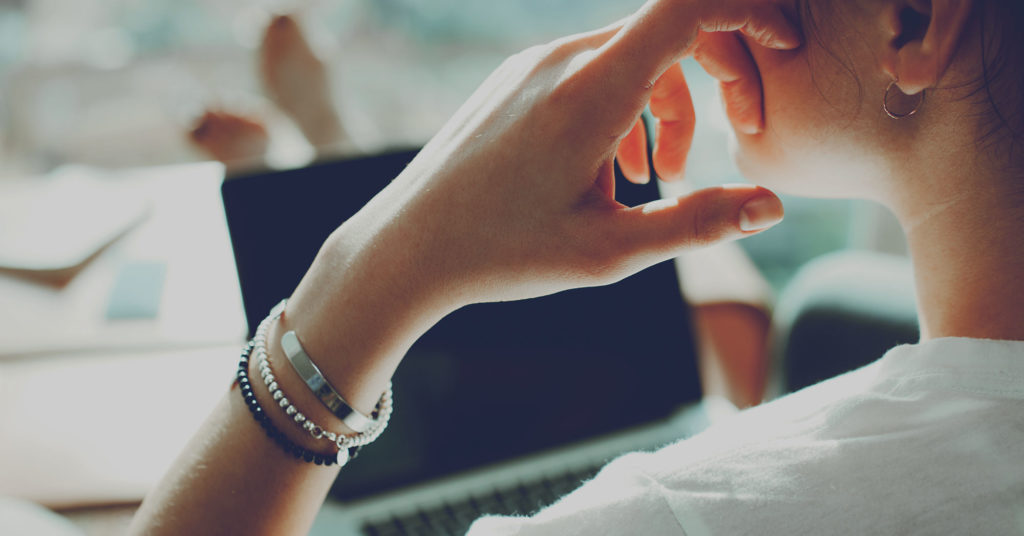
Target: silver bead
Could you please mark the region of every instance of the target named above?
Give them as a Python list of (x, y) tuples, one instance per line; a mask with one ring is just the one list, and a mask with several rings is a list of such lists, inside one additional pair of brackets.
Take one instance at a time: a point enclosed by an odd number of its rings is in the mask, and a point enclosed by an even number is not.
[(287, 415), (291, 416), (292, 415), (296, 414), (297, 410), (294, 406), (288, 406), (285, 411)]
[(285, 397), (282, 397), (278, 402), (280, 407), (283, 408), (288, 407), (290, 403), (289, 404), (289, 400)]
[(268, 385), (268, 390), (272, 391), (276, 391), (280, 388), (279, 387), (276, 381), (272, 382)]
[(343, 467), (349, 460), (349, 453), (347, 448), (343, 448), (338, 451), (337, 458), (337, 463), (339, 467)]
[(273, 399), (276, 401), (280, 400), (283, 396), (283, 393), (278, 390), (273, 392)]
[(301, 424), (305, 421), (306, 421), (306, 417), (301, 413), (296, 413), (294, 417), (295, 422)]
[(303, 429), (311, 432), (314, 426), (313, 422), (306, 420), (303, 424)]

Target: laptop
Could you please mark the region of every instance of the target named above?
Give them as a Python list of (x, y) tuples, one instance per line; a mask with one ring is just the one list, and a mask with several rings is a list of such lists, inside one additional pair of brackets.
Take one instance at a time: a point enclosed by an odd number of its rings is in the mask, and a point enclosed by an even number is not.
[[(342, 470), (310, 534), (341, 535), (463, 534), (473, 520), (485, 514), (531, 514), (579, 486), (608, 461), (624, 452), (654, 449), (702, 430), (708, 422), (698, 403), (701, 397), (691, 322), (672, 261), (654, 266), (611, 286), (573, 290), (525, 301), (472, 305), (447, 316), (413, 346), (393, 379), (395, 411), (387, 431)], [(222, 193), (249, 329), (254, 330), (273, 305), (293, 291), (327, 236), (398, 175), (416, 154), (415, 149), (398, 151), (230, 179), (223, 183)], [(617, 170), (617, 199), (632, 206), (659, 198), (656, 181), (643, 185), (628, 183)]]

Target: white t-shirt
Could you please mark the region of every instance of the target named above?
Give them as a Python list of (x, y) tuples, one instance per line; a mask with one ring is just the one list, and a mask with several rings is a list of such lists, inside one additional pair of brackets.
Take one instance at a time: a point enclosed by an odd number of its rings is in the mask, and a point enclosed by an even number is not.
[(696, 436), (651, 453), (630, 453), (610, 463), (593, 480), (531, 518), (483, 518), (472, 525), (470, 536), (599, 534), (704, 535), (951, 534), (1024, 535), (1024, 342), (947, 338), (895, 348), (871, 365), (742, 413)]

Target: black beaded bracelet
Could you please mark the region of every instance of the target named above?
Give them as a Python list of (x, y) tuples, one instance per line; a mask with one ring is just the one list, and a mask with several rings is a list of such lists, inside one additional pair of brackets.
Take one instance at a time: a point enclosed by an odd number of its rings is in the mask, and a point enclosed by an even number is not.
[[(248, 373), (249, 361), (255, 343), (251, 341), (243, 348), (237, 373), (237, 382), (246, 405), (255, 420), (262, 428), (268, 437), (287, 453), (300, 460), (326, 466), (334, 465), (337, 461), (336, 456), (323, 454), (309, 450), (293, 442), (277, 429), (256, 399), (251, 386)], [(348, 448), (349, 459), (355, 458), (361, 448), (357, 446)]]

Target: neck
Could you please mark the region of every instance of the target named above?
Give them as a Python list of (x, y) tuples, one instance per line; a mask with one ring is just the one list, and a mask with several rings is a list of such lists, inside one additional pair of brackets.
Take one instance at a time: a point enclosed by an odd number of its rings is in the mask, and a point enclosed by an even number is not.
[[(1024, 340), (1024, 231), (1024, 210), (1019, 206), (1020, 196), (1011, 194), (991, 185), (1014, 183), (1009, 178), (975, 173), (964, 176), (963, 171), (945, 181), (938, 174), (925, 181), (935, 186), (944, 184), (953, 194), (935, 196), (918, 190), (915, 200), (897, 212), (907, 235), (914, 267), (922, 341), (933, 338), (954, 336), (994, 339)], [(922, 176), (910, 179), (922, 182)], [(932, 191), (944, 191), (933, 186)]]

